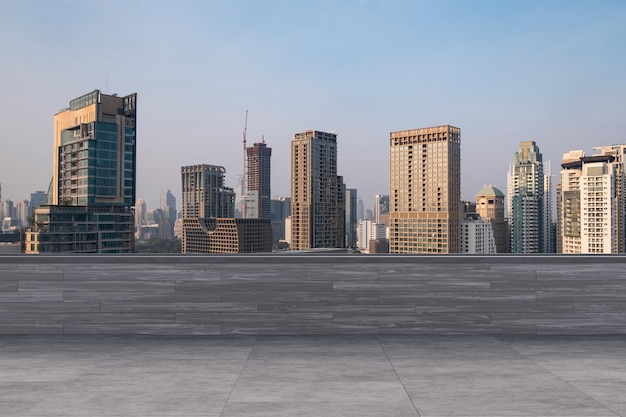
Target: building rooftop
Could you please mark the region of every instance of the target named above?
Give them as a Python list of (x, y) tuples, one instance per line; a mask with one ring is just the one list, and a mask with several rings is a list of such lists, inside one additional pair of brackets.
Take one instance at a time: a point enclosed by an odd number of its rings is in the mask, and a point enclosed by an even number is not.
[(64, 336), (0, 336), (0, 415), (5, 417), (56, 416), (200, 416), (211, 417), (268, 416), (397, 417), (440, 416), (626, 416), (626, 399), (624, 395), (626, 336), (242, 336), (224, 337), (138, 336)]
[(476, 196), (491, 196), (504, 197), (504, 196), (503, 192), (496, 187), (494, 186), (486, 186), (479, 190), (476, 194)]

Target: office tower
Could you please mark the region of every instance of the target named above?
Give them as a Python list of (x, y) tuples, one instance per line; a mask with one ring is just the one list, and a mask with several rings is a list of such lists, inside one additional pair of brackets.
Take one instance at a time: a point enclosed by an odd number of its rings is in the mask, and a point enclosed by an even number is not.
[(389, 221), (389, 195), (376, 195), (375, 197), (374, 214), (375, 218), (374, 219), (376, 223), (385, 223), (388, 227)]
[(365, 220), (371, 221), (375, 221), (375, 217), (374, 212), (372, 209), (366, 209), (365, 212)]
[[(103, 94), (98, 89), (69, 102), (69, 107), (54, 115), (54, 138), (53, 177), (48, 197), (51, 207), (41, 207), (35, 210), (35, 224), (27, 233), (27, 252), (125, 253), (134, 252), (134, 218), (132, 207), (135, 202), (136, 162), (136, 94), (121, 97)], [(72, 217), (77, 223), (74, 228), (68, 221)]]
[(285, 219), (290, 216), (291, 200), (289, 197), (276, 197), (271, 200), (271, 213), (270, 217), (272, 226), (273, 238), (275, 244), (282, 240), (286, 240)]
[(182, 233), (182, 253), (237, 253), (272, 252), (272, 233), (270, 219), (248, 219), (234, 218), (234, 211), (235, 193), (231, 188), (225, 187), (225, 169), (220, 166), (203, 164), (181, 167), (183, 208)]
[(234, 217), (234, 202), (235, 194), (232, 188), (225, 187), (225, 168), (220, 166), (201, 164), (199, 165), (185, 166), (181, 168), (182, 180), (183, 218), (230, 218)]
[(357, 189), (346, 189), (345, 204), (346, 202), (345, 213), (345, 228), (346, 232), (345, 236), (346, 247), (351, 248), (356, 247), (357, 239), (357, 225), (358, 221), (357, 216)]
[(486, 186), (476, 193), (475, 210), (481, 219), (491, 222), (492, 227), (495, 240), (496, 249), (496, 253), (508, 253), (508, 226), (504, 217), (505, 205), (504, 203), (505, 197), (501, 190), (494, 186)]
[(246, 196), (245, 205), (246, 209), (245, 218), (269, 218), (271, 210), (271, 189), (270, 185), (271, 175), (271, 148), (268, 147), (264, 141), (260, 143), (254, 143), (252, 147), (246, 148), (247, 158), (247, 169)]
[(497, 252), (495, 239), (493, 231), (493, 224), (487, 219), (482, 219), (478, 213), (468, 214), (466, 218), (461, 221), (461, 240), (460, 249), (461, 253), (478, 254), (494, 254)]
[(461, 133), (459, 128), (447, 125), (443, 126), (392, 132), (390, 134), (390, 253), (459, 253), (460, 209), (460, 145)]
[(591, 156), (585, 156), (583, 151), (571, 151), (563, 155), (561, 174), (560, 201), (558, 208), (561, 234), (560, 239), (563, 253), (575, 254), (602, 253), (618, 253), (618, 241), (615, 237), (619, 234), (620, 223), (617, 219), (618, 207), (618, 173), (619, 168), (616, 156), (610, 152)]
[(160, 208), (163, 212), (163, 216), (160, 223), (160, 237), (167, 239), (174, 239), (174, 224), (177, 218), (176, 203), (176, 199), (169, 189), (162, 191), (160, 197)]
[(365, 220), (365, 212), (363, 200), (360, 198), (358, 198), (357, 205), (357, 220)]
[(316, 248), (339, 248), (344, 247), (345, 197), (345, 188), (342, 177), (337, 176), (337, 136), (333, 133), (310, 130), (294, 134), (291, 144), (291, 212), (292, 242), (291, 246), (293, 250), (306, 250)]
[(235, 193), (236, 191), (235, 214), (235, 218), (243, 218), (245, 213), (245, 204), (244, 197), (245, 191), (244, 186), (243, 175), (239, 174), (241, 175), (237, 175), (236, 180)]
[(510, 166), (508, 176), (508, 205), (510, 228), (510, 253), (548, 253), (549, 247), (549, 229), (551, 221), (550, 205), (547, 199), (549, 192), (541, 154), (538, 147), (534, 141), (523, 141), (515, 155), (514, 161)]

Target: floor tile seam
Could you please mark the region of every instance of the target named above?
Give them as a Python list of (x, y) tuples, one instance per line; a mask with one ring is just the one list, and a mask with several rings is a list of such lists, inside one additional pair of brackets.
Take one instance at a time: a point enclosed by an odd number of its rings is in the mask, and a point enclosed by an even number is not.
[(608, 406), (591, 395), (583, 391), (568, 381), (562, 378), (551, 371), (545, 367), (535, 360), (523, 353), (516, 349), (512, 344), (508, 344), (499, 339), (494, 337), (497, 340), (502, 344), (506, 346), (510, 349), (527, 359), (542, 369), (547, 373), (553, 376), (565, 384), (589, 399), (594, 402), (605, 408), (605, 409), (619, 417), (619, 416), (623, 416)]
[(242, 374), (251, 355), (255, 348), (259, 338), (259, 335), (255, 335), (254, 342), (251, 347), (249, 351), (245, 361), (243, 363), (235, 381), (231, 388), (227, 398), (222, 409), (219, 414), (220, 417), (223, 416), (224, 413), (237, 384)]
[(422, 415), (413, 400), (409, 394), (407, 389), (402, 380), (398, 374), (394, 366), (386, 352), (384, 347), (380, 340), (379, 336), (377, 334), (376, 339), (381, 349), (393, 371), (398, 381), (401, 385), (407, 397), (411, 403), (416, 412), (418, 417), (421, 417)]

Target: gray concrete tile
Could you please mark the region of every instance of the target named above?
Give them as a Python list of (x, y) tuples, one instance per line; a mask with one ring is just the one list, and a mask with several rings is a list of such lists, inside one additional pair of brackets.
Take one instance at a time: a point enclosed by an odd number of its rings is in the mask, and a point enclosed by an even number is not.
[(0, 291), (3, 292), (14, 292), (18, 290), (18, 282), (16, 281), (0, 281)]
[(111, 392), (102, 392), (82, 391), (66, 392), (49, 397), (28, 411), (31, 415), (44, 416), (89, 416), (93, 415), (106, 416), (141, 414), (156, 416), (203, 416), (207, 414), (219, 414), (225, 405), (228, 395), (220, 393), (213, 394), (200, 391), (138, 392), (130, 392), (123, 390)]
[(283, 381), (273, 380), (269, 381), (259, 380), (238, 380), (228, 402), (323, 402), (374, 403), (399, 403), (407, 400), (407, 395), (399, 381), (388, 382), (368, 381), (351, 381), (351, 383), (326, 381)]
[(330, 402), (317, 402), (313, 403), (299, 402), (237, 402), (229, 401), (220, 417), (291, 417), (295, 416), (304, 417), (317, 417), (321, 416), (344, 417), (415, 417), (419, 415), (408, 399), (397, 403), (390, 403)]
[(219, 292), (215, 292), (199, 291), (195, 292), (187, 291), (99, 291), (95, 292), (77, 291), (63, 291), (64, 301), (101, 302), (117, 303), (122, 302), (146, 302), (165, 303), (188, 302), (216, 302), (221, 301), (221, 296)]
[(4, 324), (17, 323), (17, 313), (0, 313), (0, 324)]
[(102, 290), (109, 291), (150, 291), (148, 290), (161, 291), (168, 290), (173, 291), (175, 288), (175, 281), (141, 281), (137, 280), (129, 281), (119, 281), (111, 280), (109, 281), (20, 281), (19, 286), (19, 291), (32, 291), (43, 292), (66, 291), (98, 291)]
[(18, 303), (34, 303), (57, 302), (63, 302), (63, 293), (59, 291), (43, 291), (23, 292), (19, 291), (17, 292), (8, 292), (0, 293), (0, 308), (12, 308), (11, 304), (5, 307), (5, 303), (9, 304)]
[(99, 335), (172, 335), (177, 334), (185, 336), (202, 335), (220, 335), (220, 326), (216, 325), (200, 324), (181, 324), (175, 323), (153, 324), (81, 324), (67, 323), (63, 325), (63, 333), (71, 335), (84, 335), (88, 334)]
[(40, 301), (36, 301), (38, 297), (32, 298), (29, 293), (22, 293), (24, 298), (31, 301), (25, 302), (4, 302), (0, 301), (0, 312), (33, 313), (45, 314), (54, 313), (93, 313), (101, 311), (98, 303), (94, 302), (78, 302), (70, 301), (66, 302), (62, 301), (62, 294), (60, 294), (60, 301), (56, 302)]

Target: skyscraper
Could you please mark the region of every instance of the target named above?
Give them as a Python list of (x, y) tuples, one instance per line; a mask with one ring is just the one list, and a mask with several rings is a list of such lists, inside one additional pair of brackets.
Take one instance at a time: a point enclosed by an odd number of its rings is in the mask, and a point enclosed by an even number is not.
[(461, 221), (460, 246), (461, 253), (479, 254), (492, 254), (497, 253), (496, 248), (496, 243), (493, 231), (493, 223), (486, 219), (481, 218), (480, 214), (474, 213), (470, 213)]
[(234, 204), (235, 194), (233, 190), (225, 186), (225, 168), (220, 166), (201, 164), (199, 165), (187, 166), (181, 167), (182, 180), (183, 218), (230, 218), (234, 217)]
[(346, 204), (345, 211), (345, 237), (346, 247), (351, 248), (356, 247), (357, 239), (357, 225), (358, 221), (357, 216), (357, 189), (346, 189), (345, 204)]
[(510, 166), (508, 176), (508, 215), (510, 227), (510, 247), (511, 253), (548, 253), (550, 242), (549, 229), (550, 231), (551, 218), (549, 198), (550, 193), (549, 186), (546, 186), (546, 179), (542, 157), (538, 147), (534, 141), (523, 141), (515, 155), (514, 161)]
[(619, 253), (619, 230), (625, 226), (619, 220), (618, 180), (619, 162), (612, 149), (600, 148), (604, 153), (597, 155), (585, 156), (583, 151), (570, 151), (563, 156), (562, 164), (560, 194), (558, 210), (560, 237), (562, 252), (571, 254), (584, 253)]
[(375, 204), (374, 208), (375, 212), (375, 219), (374, 219), (376, 223), (383, 223), (388, 225), (389, 213), (389, 195), (375, 195)]
[(285, 219), (290, 216), (291, 202), (289, 197), (276, 197), (271, 200), (271, 221), (273, 234), (273, 238), (275, 245), (281, 240), (286, 240)]
[(247, 164), (246, 199), (245, 203), (246, 209), (245, 218), (269, 218), (271, 210), (271, 189), (270, 185), (271, 175), (271, 148), (268, 147), (264, 141), (259, 143), (254, 143), (252, 147), (246, 148), (247, 158)]
[[(505, 205), (504, 203), (505, 197), (501, 190), (494, 186), (486, 186), (477, 192), (475, 196), (476, 200), (476, 213), (479, 214), (481, 219), (491, 222), (494, 236), (497, 253), (508, 253), (508, 226), (504, 218)], [(481, 253), (490, 253), (488, 252), (478, 252)]]
[(136, 164), (136, 93), (121, 97), (103, 94), (98, 89), (70, 101), (69, 107), (54, 115), (54, 138), (53, 177), (48, 197), (51, 206), (41, 207), (35, 210), (35, 223), (26, 236), (26, 252), (122, 253), (134, 251), (134, 222), (132, 207), (135, 202)]
[(291, 245), (292, 250), (306, 250), (314, 248), (340, 248), (345, 246), (344, 226), (345, 220), (345, 188), (342, 177), (337, 175), (337, 134), (311, 130), (294, 134), (291, 144), (291, 226), (292, 230)]
[(235, 253), (272, 252), (272, 231), (270, 219), (248, 219), (234, 218), (235, 205), (235, 195), (234, 190), (225, 186), (225, 169), (220, 166), (203, 164), (181, 167), (183, 208), (182, 233), (182, 253)]
[(461, 133), (459, 128), (447, 125), (394, 132), (390, 132), (390, 253), (459, 253), (460, 213), (460, 145)]
[(163, 217), (159, 225), (159, 234), (167, 239), (174, 239), (174, 225), (177, 218), (176, 199), (169, 189), (162, 191), (160, 197), (160, 207), (163, 213)]

